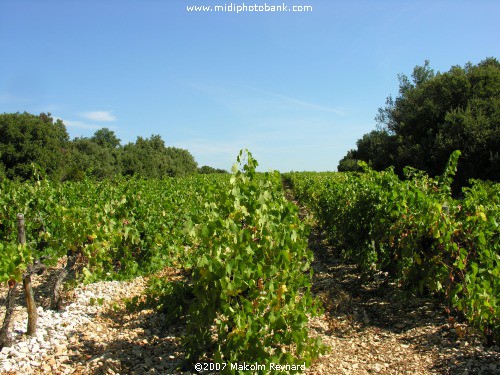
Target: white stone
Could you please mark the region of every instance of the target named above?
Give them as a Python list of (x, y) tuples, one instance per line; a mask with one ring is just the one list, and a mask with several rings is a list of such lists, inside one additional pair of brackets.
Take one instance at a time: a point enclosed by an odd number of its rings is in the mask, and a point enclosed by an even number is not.
[(10, 352), (11, 348), (9, 347), (3, 347), (0, 352), (0, 353), (4, 355), (8, 355)]
[(4, 370), (4, 372), (11, 372), (12, 370), (12, 365), (7, 361), (5, 361), (2, 365), (2, 370)]
[(19, 351), (18, 349), (19, 353), (26, 353), (26, 354), (30, 352), (30, 350), (28, 346), (24, 345), (22, 346), (20, 346)]

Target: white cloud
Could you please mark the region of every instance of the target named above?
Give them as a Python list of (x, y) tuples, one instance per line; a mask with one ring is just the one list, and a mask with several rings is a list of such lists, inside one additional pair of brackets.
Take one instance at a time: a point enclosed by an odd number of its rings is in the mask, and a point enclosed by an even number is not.
[(88, 112), (80, 113), (80, 116), (92, 121), (107, 122), (111, 122), (116, 121), (116, 116), (114, 115), (109, 111), (92, 111)]
[(238, 150), (239, 150), (237, 145), (234, 144), (237, 142), (213, 142), (202, 139), (189, 139), (183, 142), (178, 142), (173, 144), (174, 147), (183, 148), (189, 150), (189, 151), (199, 155), (237, 155)]
[[(188, 86), (213, 98), (225, 104), (232, 109), (237, 108), (239, 103), (245, 108), (256, 108), (256, 104), (261, 109), (265, 108), (270, 105), (275, 107), (277, 103), (270, 103), (268, 99), (263, 102), (256, 96), (248, 97), (248, 91), (269, 96), (279, 99), (278, 103), (285, 103), (289, 107), (291, 103), (297, 107), (306, 108), (312, 110), (333, 113), (339, 116), (346, 116), (346, 112), (338, 108), (316, 104), (292, 97), (280, 94), (275, 92), (263, 90), (253, 87), (245, 85), (238, 85), (231, 87), (212, 86), (208, 85), (193, 83), (187, 83)], [(254, 105), (249, 105), (250, 101)]]
[(298, 105), (302, 107), (313, 109), (326, 112), (331, 112), (341, 116), (345, 116), (345, 112), (339, 109), (326, 106), (319, 105), (314, 103), (305, 102), (305, 101), (287, 96), (281, 94), (263, 90), (258, 89), (251, 87), (245, 87), (251, 90), (262, 93), (268, 95), (273, 96)]
[(90, 124), (83, 121), (79, 121), (67, 120), (61, 119), (66, 126), (72, 128), (82, 129), (97, 130), (101, 128), (101, 126), (94, 124)]

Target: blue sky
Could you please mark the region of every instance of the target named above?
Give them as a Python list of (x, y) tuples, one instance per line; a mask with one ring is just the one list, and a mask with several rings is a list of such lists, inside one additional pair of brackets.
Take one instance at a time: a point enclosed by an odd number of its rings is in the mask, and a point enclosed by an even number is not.
[(476, 64), (487, 57), (500, 57), (499, 1), (383, 1), (284, 0), (289, 9), (298, 5), (312, 6), (311, 12), (188, 12), (187, 5), (282, 5), (284, 1), (152, 0), (48, 1), (0, 0), (0, 112), (48, 112), (64, 121), (71, 137), (90, 136), (99, 128), (108, 127), (125, 143), (159, 133), (167, 145), (188, 149), (200, 164), (229, 170), (241, 148), (248, 148), (260, 164), (260, 170), (336, 170), (338, 162), (362, 135), (376, 128), (374, 117), (388, 95), (397, 96), (399, 73), (411, 75), (413, 68), (428, 59), (434, 71), (448, 71), (452, 65)]

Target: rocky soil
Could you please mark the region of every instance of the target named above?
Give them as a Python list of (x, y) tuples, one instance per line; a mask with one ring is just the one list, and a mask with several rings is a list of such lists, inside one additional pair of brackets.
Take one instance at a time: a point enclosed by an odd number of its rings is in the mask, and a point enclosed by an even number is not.
[[(444, 306), (434, 299), (406, 296), (381, 273), (372, 279), (361, 281), (354, 266), (340, 262), (333, 254), (319, 231), (313, 231), (309, 244), (316, 253), (314, 291), (324, 304), (326, 314), (310, 321), (311, 334), (319, 336), (332, 349), (305, 372), (311, 374), (500, 374), (500, 351), (498, 347), (485, 347), (481, 336), (464, 324), (456, 322), (445, 313)], [(182, 373), (178, 368), (184, 357), (180, 343), (184, 330), (183, 325), (165, 326), (165, 317), (151, 310), (128, 312), (122, 299), (140, 295), (147, 284), (147, 279), (142, 277), (126, 282), (101, 282), (76, 288), (66, 293), (67, 304), (60, 313), (48, 309), (48, 289), (55, 270), (50, 268), (44, 275), (34, 277), (34, 290), (39, 313), (38, 330), (34, 337), (26, 337), (27, 314), (23, 299), (19, 296), (13, 324), (13, 345), (0, 351), (0, 373), (11, 374), (173, 374)], [(164, 269), (162, 277), (179, 278), (177, 270)], [(3, 320), (5, 300), (0, 300), (0, 316)], [(1, 286), (0, 296), (6, 297), (7, 288)]]

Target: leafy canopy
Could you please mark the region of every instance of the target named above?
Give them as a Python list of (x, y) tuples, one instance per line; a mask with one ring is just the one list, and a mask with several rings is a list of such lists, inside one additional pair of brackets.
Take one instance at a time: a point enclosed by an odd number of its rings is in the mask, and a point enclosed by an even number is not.
[(463, 67), (454, 66), (446, 73), (434, 73), (427, 60), (423, 66), (415, 66), (410, 80), (406, 75), (399, 75), (399, 94), (394, 100), (391, 95), (387, 98), (385, 107), (380, 108), (376, 119), (379, 128), (367, 134), (357, 142), (357, 149), (349, 151), (339, 164), (338, 170), (351, 170), (357, 160), (363, 160), (376, 170), (381, 170), (393, 165), (400, 177), (406, 164), (425, 171), (434, 177), (444, 168), (450, 154), (455, 150), (461, 150), (462, 156), (456, 179), (459, 185), (463, 185), (471, 178), (489, 179), (500, 182), (500, 64), (495, 58), (489, 58), (476, 65), (469, 63)]

